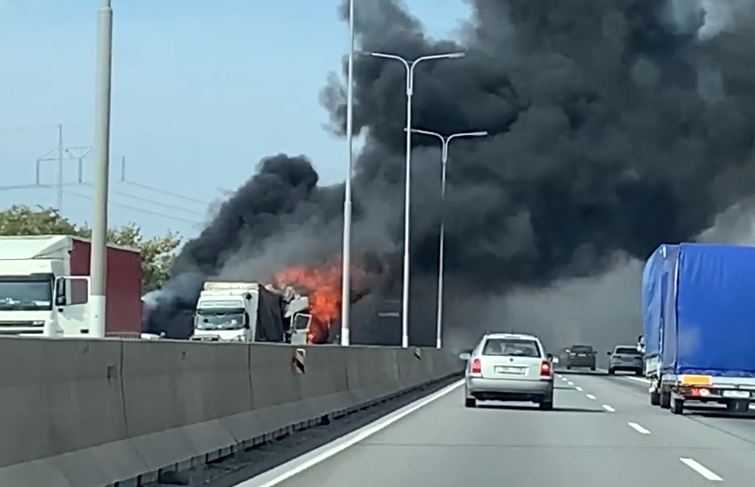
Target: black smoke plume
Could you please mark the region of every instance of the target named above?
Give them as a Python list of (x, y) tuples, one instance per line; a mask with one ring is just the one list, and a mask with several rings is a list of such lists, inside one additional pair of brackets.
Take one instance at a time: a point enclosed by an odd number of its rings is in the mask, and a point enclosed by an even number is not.
[[(617, 253), (643, 259), (660, 243), (690, 239), (710, 226), (718, 213), (752, 193), (755, 174), (755, 33), (751, 3), (734, 0), (704, 3), (693, 0), (468, 0), (473, 13), (456, 40), (430, 39), (419, 22), (394, 0), (357, 1), (357, 28), (361, 49), (401, 55), (406, 58), (463, 50), (467, 58), (419, 63), (415, 76), (414, 127), (446, 134), (487, 129), (488, 138), (453, 141), (450, 151), (448, 198), (445, 203), (449, 326), (462, 327), (483, 318), (467, 311), (453, 317), (455, 306), (469, 296), (504, 295), (518, 289), (546, 287), (563, 278), (594, 276), (607, 270)], [(176, 277), (190, 272), (200, 278), (224, 273), (230, 266), (267, 274), (277, 266), (339, 252), (343, 187), (322, 187), (309, 160), (281, 155), (262, 161), (258, 173), (223, 205), (216, 219), (181, 252), (172, 273)], [(367, 141), (357, 160), (355, 180), (355, 244), (359, 252), (375, 252), (387, 263), (386, 293), (393, 298), (400, 288), (405, 125), (404, 67), (400, 63), (360, 55), (355, 62), (355, 128)], [(433, 343), (440, 207), (437, 139), (417, 136), (413, 139), (412, 332), (414, 343)], [(345, 89), (338, 76), (332, 76), (321, 98), (331, 115), (331, 130), (343, 135), (345, 124)], [(195, 294), (178, 293), (191, 301)]]

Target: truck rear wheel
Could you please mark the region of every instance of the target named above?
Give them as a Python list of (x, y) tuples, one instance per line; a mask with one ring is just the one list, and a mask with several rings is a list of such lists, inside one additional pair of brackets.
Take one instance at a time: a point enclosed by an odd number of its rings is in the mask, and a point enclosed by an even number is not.
[(656, 390), (654, 390), (650, 392), (650, 401), (651, 405), (655, 406), (659, 406), (660, 404), (660, 393)]
[(672, 406), (672, 399), (671, 392), (669, 391), (661, 391), (660, 393), (660, 397), (659, 406), (664, 409), (670, 409)]
[(672, 414), (679, 415), (683, 414), (684, 408), (684, 402), (683, 400), (672, 397), (670, 407)]

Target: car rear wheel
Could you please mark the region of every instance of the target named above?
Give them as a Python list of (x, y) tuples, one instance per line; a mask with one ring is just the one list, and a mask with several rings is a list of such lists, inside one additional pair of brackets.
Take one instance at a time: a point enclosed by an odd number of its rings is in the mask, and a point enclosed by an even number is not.
[(608, 370), (608, 374), (610, 375), (614, 375), (615, 374), (615, 370), (613, 368), (609, 368)]
[(551, 393), (550, 395), (544, 396), (539, 403), (539, 408), (542, 410), (552, 410), (553, 408), (553, 396)]
[(468, 408), (475, 408), (477, 404), (476, 403), (476, 399), (474, 398), (465, 398), (465, 407)]

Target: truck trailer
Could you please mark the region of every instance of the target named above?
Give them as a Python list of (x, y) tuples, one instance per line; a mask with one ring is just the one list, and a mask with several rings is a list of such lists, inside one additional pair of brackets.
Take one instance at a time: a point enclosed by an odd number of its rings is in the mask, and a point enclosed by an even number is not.
[[(50, 236), (0, 236), (0, 335), (43, 336), (50, 337), (89, 336), (91, 311), (89, 301), (90, 241), (78, 237), (54, 235)], [(141, 290), (142, 272), (140, 255), (137, 250), (114, 246), (107, 246), (106, 314), (106, 335), (138, 337), (141, 331)]]
[(746, 412), (755, 393), (755, 331), (754, 327), (755, 304), (751, 291), (755, 288), (755, 248), (729, 245), (683, 243), (676, 245), (662, 245), (651, 255), (644, 268), (642, 288), (643, 334), (640, 340), (644, 349), (645, 374), (650, 383), (649, 392), (651, 404), (681, 415), (688, 401), (723, 404), (731, 411)]
[(280, 343), (306, 344), (312, 316), (308, 313), (309, 307), (308, 298), (297, 293), (290, 286), (280, 290), (254, 282), (210, 282), (205, 283), (198, 299), (194, 319), (194, 332), (191, 339), (201, 341), (275, 342)]

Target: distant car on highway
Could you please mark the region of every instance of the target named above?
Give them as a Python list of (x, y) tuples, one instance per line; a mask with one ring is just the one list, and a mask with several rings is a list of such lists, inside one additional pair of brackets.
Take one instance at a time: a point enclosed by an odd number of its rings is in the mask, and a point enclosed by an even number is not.
[(637, 346), (625, 346), (616, 346), (614, 350), (607, 352), (609, 359), (608, 373), (612, 375), (619, 371), (628, 371), (633, 372), (639, 376), (643, 375), (644, 369), (643, 354), (637, 348)]
[(576, 368), (588, 368), (593, 371), (596, 370), (596, 358), (597, 354), (593, 347), (589, 345), (581, 345), (577, 344), (565, 349), (560, 364), (563, 367), (569, 370)]
[(554, 385), (552, 363), (553, 357), (546, 352), (539, 338), (531, 335), (495, 333), (485, 335), (471, 354), (463, 353), (460, 358), (467, 361), (465, 376), (465, 407), (472, 408), (476, 407), (478, 401), (510, 401), (533, 402), (539, 404), (540, 409), (549, 410), (553, 408)]

